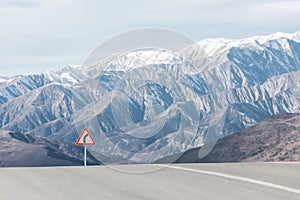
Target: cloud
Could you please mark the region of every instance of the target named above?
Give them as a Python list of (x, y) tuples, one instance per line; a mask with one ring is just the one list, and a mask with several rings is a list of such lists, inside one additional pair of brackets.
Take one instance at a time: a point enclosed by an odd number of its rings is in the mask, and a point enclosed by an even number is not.
[(0, 1), (0, 7), (15, 8), (35, 8), (40, 6), (39, 3), (40, 2), (34, 1), (26, 1), (28, 0), (20, 1), (14, 1), (6, 0), (4, 1)]
[(277, 16), (280, 15), (290, 15), (299, 14), (300, 12), (300, 1), (284, 1), (282, 2), (275, 2), (265, 3), (259, 4), (254, 6), (253, 9), (254, 12), (262, 14), (263, 13), (268, 14), (272, 14)]
[(42, 7), (46, 8), (50, 8), (57, 7), (66, 6), (70, 5), (76, 1), (74, 0), (39, 0), (39, 1), (42, 6)]
[[(292, 0), (285, 1), (281, 1), (274, 0), (266, 2), (262, 1), (254, 4), (250, 4), (241, 15), (237, 18), (239, 21), (249, 25), (249, 26), (256, 27), (257, 30), (269, 30), (266, 34), (276, 31), (284, 31), (293, 32), (299, 30), (299, 26), (300, 10), (300, 1), (290, 1)], [(289, 29), (291, 30), (284, 30)]]
[(62, 66), (67, 62), (71, 64), (81, 64), (77, 61), (83, 61), (90, 51), (99, 44), (112, 36), (124, 31), (144, 27), (158, 27), (176, 30), (196, 40), (208, 37), (220, 37), (239, 38), (262, 34), (267, 34), (278, 31), (289, 32), (294, 32), (299, 29), (300, 7), (300, 1), (258, 0), (247, 1), (235, 0), (141, 0), (57, 0), (0, 0), (0, 45), (0, 75), (4, 67), (11, 67), (13, 71), (17, 66), (32, 66), (32, 70), (39, 66), (50, 67), (54, 66)]
[(66, 6), (72, 4), (73, 0), (0, 0), (0, 7), (5, 8), (28, 8), (26, 9), (33, 8), (51, 8), (55, 7)]

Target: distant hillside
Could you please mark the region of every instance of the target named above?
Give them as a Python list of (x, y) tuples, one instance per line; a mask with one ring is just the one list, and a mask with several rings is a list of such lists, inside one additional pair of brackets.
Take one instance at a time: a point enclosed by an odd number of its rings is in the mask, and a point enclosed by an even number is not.
[[(0, 131), (0, 167), (26, 167), (49, 166), (63, 166), (82, 165), (83, 151), (82, 147), (78, 147), (72, 144), (65, 143), (61, 143), (57, 141), (50, 142), (48, 140), (23, 134), (5, 131)], [(100, 164), (97, 160), (88, 154), (88, 164)]]
[[(198, 158), (199, 150), (201, 148), (195, 148), (184, 153), (176, 162), (181, 163), (206, 162), (230, 162), (253, 161), (260, 161), (264, 162), (273, 161), (300, 161), (300, 114), (280, 114), (272, 117), (273, 118), (266, 119), (253, 126), (236, 133), (229, 135), (218, 141), (210, 153), (205, 157), (201, 159)], [(171, 157), (158, 160), (159, 163), (167, 162)]]

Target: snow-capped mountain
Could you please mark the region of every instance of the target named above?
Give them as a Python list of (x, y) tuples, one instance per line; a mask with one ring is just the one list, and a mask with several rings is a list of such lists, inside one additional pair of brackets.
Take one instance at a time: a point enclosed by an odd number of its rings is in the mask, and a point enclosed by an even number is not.
[(0, 75), (0, 83), (7, 81), (9, 78), (5, 77), (1, 77)]
[[(29, 76), (19, 76), (0, 81), (0, 128), (7, 130), (31, 134), (74, 142), (77, 136), (75, 133), (88, 126), (94, 134), (98, 145), (90, 150), (96, 158), (102, 161), (97, 155), (111, 155), (111, 160), (105, 161), (111, 163), (130, 162), (151, 162), (157, 159), (198, 147), (207, 142), (211, 142), (208, 136), (212, 132), (218, 130), (224, 136), (250, 126), (265, 118), (275, 114), (289, 112), (294, 113), (300, 111), (300, 31), (293, 34), (277, 33), (267, 36), (257, 36), (240, 40), (234, 40), (221, 38), (204, 40), (187, 47), (179, 52), (172, 52), (161, 49), (142, 49), (114, 55), (92, 66), (87, 67), (79, 66), (70, 66), (59, 71)], [(212, 122), (225, 124), (223, 128), (212, 128)]]
[(81, 66), (71, 65), (56, 72), (52, 72), (50, 71), (43, 73), (32, 75), (21, 75), (9, 78), (4, 77), (0, 78), (0, 104), (2, 104), (17, 97), (21, 96), (29, 92), (34, 90), (52, 83), (63, 84), (67, 84), (71, 85), (83, 81), (86, 77), (81, 74), (83, 70)]

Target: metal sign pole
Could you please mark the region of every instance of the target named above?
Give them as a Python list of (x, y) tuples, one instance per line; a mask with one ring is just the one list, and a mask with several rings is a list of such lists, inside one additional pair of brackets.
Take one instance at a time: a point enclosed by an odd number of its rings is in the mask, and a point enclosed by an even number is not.
[(87, 166), (87, 150), (85, 145), (84, 148), (84, 166)]

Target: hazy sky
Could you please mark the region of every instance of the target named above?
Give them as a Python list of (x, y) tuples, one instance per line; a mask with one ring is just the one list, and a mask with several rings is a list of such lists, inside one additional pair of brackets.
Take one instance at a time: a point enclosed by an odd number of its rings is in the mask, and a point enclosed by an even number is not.
[(275, 0), (161, 0), (33, 0), (0, 0), (0, 76), (34, 73), (49, 70), (54, 70), (70, 64), (81, 64), (93, 49), (107, 39), (119, 33), (133, 29), (147, 27), (158, 27), (176, 30), (196, 40), (200, 40), (209, 37), (241, 38), (255, 35), (268, 34), (278, 31), (291, 33), (300, 30), (300, 0), (281, 1)]

